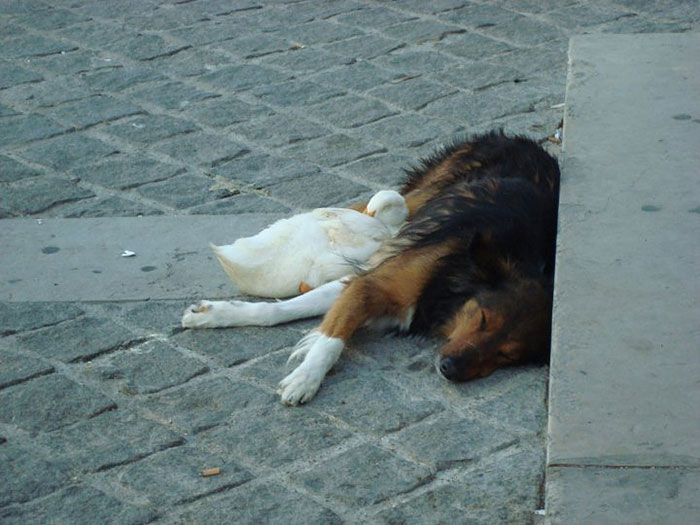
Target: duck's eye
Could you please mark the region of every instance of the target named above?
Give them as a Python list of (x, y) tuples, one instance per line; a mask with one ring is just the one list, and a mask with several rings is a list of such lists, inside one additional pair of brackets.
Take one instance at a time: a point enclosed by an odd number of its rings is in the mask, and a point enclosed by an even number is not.
[(479, 327), (480, 332), (481, 331), (485, 331), (487, 326), (487, 320), (485, 314), (485, 313), (482, 309), (481, 312), (481, 319)]

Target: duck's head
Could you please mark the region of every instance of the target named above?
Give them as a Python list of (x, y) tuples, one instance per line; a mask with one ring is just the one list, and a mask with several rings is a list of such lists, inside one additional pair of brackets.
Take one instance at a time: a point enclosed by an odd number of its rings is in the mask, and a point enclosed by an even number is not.
[(382, 190), (377, 193), (371, 198), (363, 212), (375, 218), (392, 230), (398, 230), (401, 226), (408, 216), (408, 208), (404, 198), (398, 192), (391, 190)]

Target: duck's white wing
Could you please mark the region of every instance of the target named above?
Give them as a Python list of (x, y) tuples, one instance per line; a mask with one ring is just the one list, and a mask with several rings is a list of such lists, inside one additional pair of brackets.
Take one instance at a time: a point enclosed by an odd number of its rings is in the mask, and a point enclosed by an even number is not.
[(364, 262), (378, 249), (382, 242), (391, 235), (390, 231), (379, 221), (369, 216), (353, 210), (338, 208), (323, 208), (312, 211), (318, 217), (320, 226), (325, 232), (332, 250), (343, 258)]

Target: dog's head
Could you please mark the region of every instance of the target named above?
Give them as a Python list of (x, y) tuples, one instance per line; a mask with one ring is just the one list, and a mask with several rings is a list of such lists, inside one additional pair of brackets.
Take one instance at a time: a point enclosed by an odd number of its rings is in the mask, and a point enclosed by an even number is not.
[(520, 280), (504, 288), (484, 291), (469, 299), (443, 328), (443, 333), (448, 340), (439, 351), (437, 367), (441, 374), (449, 380), (462, 381), (488, 376), (499, 368), (543, 360), (548, 354), (549, 348), (551, 313), (551, 290), (538, 280)]

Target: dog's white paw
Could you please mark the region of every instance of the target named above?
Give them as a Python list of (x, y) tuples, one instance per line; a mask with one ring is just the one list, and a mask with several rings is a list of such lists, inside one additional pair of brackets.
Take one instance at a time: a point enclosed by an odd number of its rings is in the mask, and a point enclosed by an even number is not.
[(278, 392), (284, 405), (290, 406), (294, 406), (305, 403), (313, 398), (318, 390), (325, 374), (306, 366), (303, 363), (283, 379), (279, 384)]
[(203, 328), (210, 327), (210, 324), (213, 318), (213, 303), (210, 301), (203, 300), (188, 307), (185, 311), (182, 318), (181, 323), (184, 328)]

